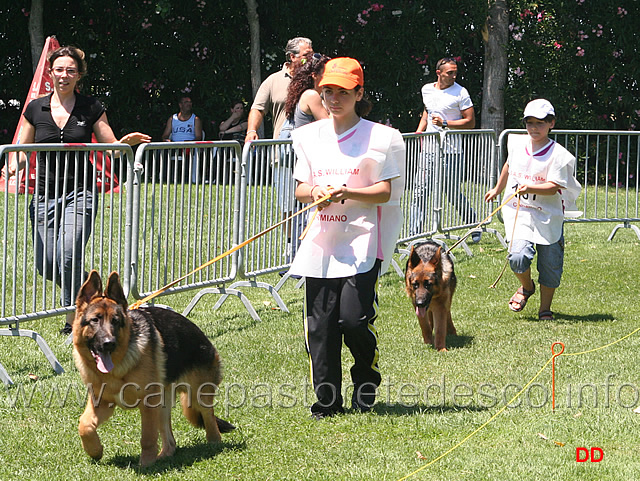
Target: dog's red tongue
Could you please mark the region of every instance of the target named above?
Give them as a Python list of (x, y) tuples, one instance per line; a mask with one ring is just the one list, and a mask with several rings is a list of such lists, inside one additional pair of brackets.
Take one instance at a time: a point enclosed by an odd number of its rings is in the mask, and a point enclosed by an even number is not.
[(424, 307), (416, 306), (416, 313), (417, 317), (422, 318), (425, 316), (426, 312), (426, 308)]
[(100, 372), (105, 373), (109, 373), (113, 369), (114, 365), (112, 361), (110, 353), (100, 352), (96, 352), (98, 353), (92, 352), (93, 355), (96, 361), (97, 367)]

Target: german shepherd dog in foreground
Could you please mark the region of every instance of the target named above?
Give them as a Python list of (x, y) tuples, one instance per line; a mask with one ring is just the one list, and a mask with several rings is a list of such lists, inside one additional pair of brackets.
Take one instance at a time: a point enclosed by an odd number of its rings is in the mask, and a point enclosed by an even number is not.
[(220, 355), (203, 332), (193, 323), (180, 314), (163, 308), (147, 307), (130, 311), (117, 273), (111, 273), (103, 293), (100, 275), (94, 269), (80, 290), (76, 302), (77, 309), (73, 329), (74, 359), (83, 381), (92, 391), (79, 424), (79, 432), (84, 449), (88, 455), (97, 460), (103, 456), (103, 448), (96, 429), (112, 415), (116, 405), (126, 408), (138, 407), (141, 413), (142, 431), (140, 465), (145, 466), (153, 464), (158, 456), (158, 433), (163, 441), (159, 457), (172, 456), (177, 449), (171, 426), (171, 408), (179, 391), (183, 413), (192, 424), (205, 429), (207, 440), (213, 443), (220, 442), (222, 433), (234, 429), (233, 425), (216, 417), (213, 411), (213, 398), (222, 379)]
[(424, 344), (433, 344), (438, 351), (446, 351), (446, 334), (456, 335), (456, 330), (451, 319), (451, 304), (457, 281), (452, 260), (448, 254), (442, 251), (442, 247), (432, 241), (413, 245), (407, 263), (405, 277), (407, 292), (412, 301), (422, 332)]

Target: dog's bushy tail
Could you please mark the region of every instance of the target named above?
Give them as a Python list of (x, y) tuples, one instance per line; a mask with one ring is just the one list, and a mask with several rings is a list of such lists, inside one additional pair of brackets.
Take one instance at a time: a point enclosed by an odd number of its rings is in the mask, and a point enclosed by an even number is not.
[(217, 417), (216, 416), (216, 420), (219, 431), (224, 434), (230, 432), (236, 428), (234, 425), (228, 422)]
[[(181, 395), (181, 404), (183, 413), (187, 420), (194, 426), (198, 428), (205, 428), (204, 418), (200, 410), (196, 409), (195, 405), (190, 405), (188, 396), (184, 391)], [(234, 425), (226, 421), (221, 419), (216, 416), (216, 422), (220, 433), (228, 433), (235, 429)]]

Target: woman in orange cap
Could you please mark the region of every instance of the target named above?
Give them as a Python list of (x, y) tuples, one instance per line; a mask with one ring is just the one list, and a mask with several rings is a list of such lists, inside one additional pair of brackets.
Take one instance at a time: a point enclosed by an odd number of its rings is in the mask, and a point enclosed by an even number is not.
[(377, 335), (374, 324), (378, 311), (376, 287), (379, 276), (389, 262), (400, 230), (402, 219), (399, 201), (404, 187), (405, 167), (405, 147), (400, 131), (363, 119), (372, 106), (364, 97), (362, 68), (357, 60), (350, 58), (335, 58), (326, 64), (320, 88), (331, 118), (318, 121), (292, 131), (293, 146), (298, 158), (293, 175), (297, 181), (296, 198), (303, 203), (314, 202), (326, 196), (331, 196), (317, 206), (318, 210), (291, 266), (290, 273), (306, 277), (305, 304), (305, 330), (307, 347), (310, 357), (312, 380), (317, 400), (311, 407), (312, 417), (318, 419), (344, 412), (341, 385), (342, 370), (341, 361), (342, 337), (355, 358), (351, 373), (353, 388), (351, 407), (358, 411), (369, 411), (374, 403), (377, 388), (381, 381), (378, 363)]

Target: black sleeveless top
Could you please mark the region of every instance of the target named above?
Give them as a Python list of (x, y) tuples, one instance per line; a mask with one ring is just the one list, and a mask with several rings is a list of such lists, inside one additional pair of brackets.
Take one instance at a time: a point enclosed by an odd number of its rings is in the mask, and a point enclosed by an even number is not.
[[(50, 103), (52, 94), (34, 100), (29, 103), (24, 113), (24, 117), (35, 127), (35, 143), (91, 143), (93, 131), (93, 126), (105, 111), (103, 105), (95, 98), (82, 95), (76, 93), (76, 102), (67, 122), (62, 129), (57, 126), (51, 114), (51, 107)], [(49, 185), (49, 198), (55, 197), (56, 180), (58, 185), (59, 195), (73, 192), (76, 176), (78, 180), (78, 189), (84, 189), (86, 180), (90, 189), (95, 179), (85, 178), (84, 169), (85, 169), (84, 154), (73, 152), (61, 152), (59, 156), (59, 177), (56, 179), (56, 164), (57, 152), (50, 152), (49, 157), (49, 167), (48, 171)], [(46, 153), (41, 153), (38, 158), (39, 165), (38, 192), (41, 196), (45, 194)]]

